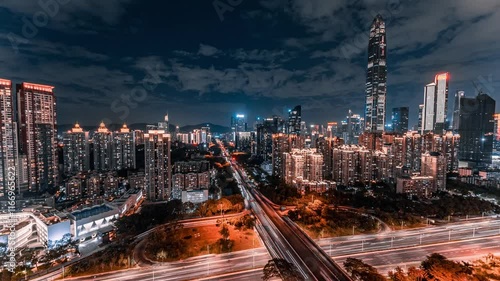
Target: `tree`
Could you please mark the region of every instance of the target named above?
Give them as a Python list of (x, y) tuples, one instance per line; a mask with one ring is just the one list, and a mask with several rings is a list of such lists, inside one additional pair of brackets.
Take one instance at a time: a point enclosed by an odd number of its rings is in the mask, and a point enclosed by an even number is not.
[(219, 232), (221, 234), (222, 238), (222, 239), (227, 240), (229, 239), (230, 233), (228, 228), (225, 223), (221, 227), (221, 228)]
[(365, 263), (361, 260), (353, 258), (347, 258), (344, 263), (344, 267), (346, 271), (350, 274), (352, 278), (356, 280), (369, 281), (379, 281), (386, 280), (386, 278), (380, 274), (378, 272), (374, 267)]
[(274, 277), (280, 277), (284, 280), (289, 281), (300, 281), (304, 280), (299, 272), (295, 266), (291, 263), (283, 259), (275, 258), (276, 259), (269, 260), (263, 269), (263, 275), (262, 279), (265, 281), (272, 279)]
[(404, 272), (401, 267), (398, 266), (394, 271), (389, 271), (388, 275), (390, 280), (393, 281), (407, 281), (409, 280), (405, 273)]

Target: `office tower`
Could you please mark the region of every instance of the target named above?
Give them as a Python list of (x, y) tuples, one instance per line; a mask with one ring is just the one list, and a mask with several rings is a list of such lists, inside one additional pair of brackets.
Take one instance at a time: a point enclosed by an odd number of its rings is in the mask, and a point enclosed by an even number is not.
[(239, 136), (239, 132), (246, 132), (247, 130), (247, 125), (245, 115), (241, 114), (235, 114), (237, 115), (231, 117), (232, 140), (235, 144), (235, 148), (238, 149)]
[(113, 170), (134, 169), (136, 168), (136, 153), (135, 149), (136, 145), (135, 142), (135, 132), (129, 129), (125, 123), (119, 130), (113, 133), (112, 154), (113, 154), (112, 161)]
[(145, 142), (145, 180), (146, 196), (148, 200), (157, 201), (170, 200), (171, 190), (171, 183), (172, 175), (170, 150), (171, 144), (170, 135), (163, 130), (150, 130), (144, 134)]
[(368, 59), (366, 85), (366, 95), (365, 118), (366, 125), (365, 130), (369, 132), (383, 132), (385, 125), (386, 103), (386, 98), (387, 88), (386, 84), (387, 74), (386, 57), (387, 53), (386, 48), (386, 40), (385, 23), (383, 19), (380, 15), (377, 15), (372, 24), (370, 30), (368, 50)]
[(63, 163), (64, 161), (63, 170), (66, 175), (75, 174), (81, 172), (86, 171), (90, 169), (89, 160), (90, 160), (89, 149), (88, 143), (89, 133), (83, 130), (77, 122), (74, 127), (68, 131), (63, 134)]
[(409, 109), (409, 108), (410, 107), (400, 107), (396, 108), (393, 108), (392, 113), (392, 126), (393, 132), (400, 134), (406, 133), (408, 130)]
[(164, 121), (160, 122), (158, 122), (158, 128), (159, 130), (163, 130), (168, 133), (169, 131), (169, 119), (168, 112), (164, 117)]
[(459, 126), (458, 131), (460, 138), (460, 144), (459, 159), (481, 167), (487, 166), (492, 163), (493, 138), (494, 134), (494, 126), (495, 100), (486, 94), (480, 93), (474, 98), (461, 97)]
[(301, 132), (301, 107), (302, 106), (298, 105), (293, 108), (293, 109), (289, 111), (288, 120), (288, 126), (287, 132), (288, 134), (292, 134), (299, 135)]
[(244, 114), (236, 114), (236, 115), (231, 117), (231, 127), (234, 133), (235, 132), (246, 132), (247, 130), (247, 126), (246, 119)]
[(8, 195), (9, 190), (19, 193), (20, 191), (16, 183), (17, 145), (17, 127), (14, 122), (13, 111), (13, 107), (12, 84), (10, 80), (0, 79), (0, 125), (1, 123), (0, 132), (0, 198)]
[(440, 190), (446, 190), (446, 163), (445, 158), (442, 153), (436, 152), (428, 152), (423, 154), (422, 153), (421, 175), (424, 176), (428, 176), (433, 177), (435, 185), (433, 191)]
[(285, 123), (283, 119), (277, 115), (272, 117), (263, 119), (261, 123), (257, 124), (256, 133), (256, 153), (262, 160), (267, 161), (272, 160), (273, 139), (273, 135), (283, 131), (283, 127), (285, 127)]
[(94, 170), (99, 171), (103, 171), (112, 170), (112, 133), (108, 130), (103, 122), (101, 122), (99, 127), (95, 133), (94, 131), (93, 138), (93, 142)]
[(363, 125), (364, 121), (362, 117), (358, 114), (353, 114), (349, 109), (349, 113), (345, 120), (341, 120), (341, 126), (340, 130), (341, 132), (341, 136), (344, 140), (346, 144), (357, 144), (360, 136), (363, 132)]
[(457, 91), (455, 94), (454, 104), (453, 119), (453, 123), (452, 128), (453, 132), (457, 132), (459, 128), (460, 113), (461, 103), (461, 99), (465, 97), (465, 95), (464, 91)]
[(43, 191), (56, 185), (58, 167), (56, 133), (56, 100), (53, 91), (54, 87), (52, 86), (29, 83), (25, 82), (16, 86), (18, 109), (17, 107), (19, 132), (19, 147), (20, 153), (26, 155), (26, 159), (28, 167), (28, 187), (29, 191)]
[(417, 131), (420, 133), (422, 133), (423, 123), (423, 117), (424, 105), (422, 104), (420, 105), (419, 106), (418, 116)]
[(289, 152), (292, 148), (291, 140), (289, 136), (285, 134), (280, 133), (272, 135), (272, 175), (279, 178), (283, 175), (284, 164), (283, 157), (283, 153)]
[(428, 84), (424, 87), (424, 105), (422, 117), (422, 133), (429, 132), (434, 132), (439, 134), (443, 134), (446, 128), (446, 120), (448, 97), (448, 73), (443, 73), (435, 76), (435, 82)]

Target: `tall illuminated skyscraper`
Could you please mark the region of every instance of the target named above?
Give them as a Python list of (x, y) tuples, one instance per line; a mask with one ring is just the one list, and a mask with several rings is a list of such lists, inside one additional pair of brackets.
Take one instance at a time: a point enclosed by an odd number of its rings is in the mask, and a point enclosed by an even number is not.
[[(0, 198), (7, 195), (7, 189), (9, 185), (9, 182), (13, 183), (12, 178), (13, 176), (15, 181), (17, 154), (17, 147), (16, 128), (13, 117), (13, 108), (12, 85), (11, 80), (0, 79), (0, 125), (1, 123), (0, 132)], [(18, 192), (16, 185), (11, 186)]]
[(422, 133), (431, 132), (442, 134), (446, 129), (445, 125), (448, 105), (448, 80), (449, 76), (448, 73), (443, 73), (435, 76), (435, 82), (428, 84), (424, 87), (424, 104), (422, 116)]
[(366, 85), (365, 126), (365, 130), (369, 132), (383, 132), (385, 127), (386, 103), (386, 98), (387, 88), (386, 81), (387, 77), (386, 54), (387, 56), (386, 41), (385, 22), (381, 16), (377, 15), (372, 24), (370, 30), (368, 49), (368, 59)]
[(454, 106), (453, 117), (453, 123), (452, 128), (454, 132), (457, 132), (459, 128), (460, 115), (461, 103), (461, 99), (465, 97), (465, 92), (463, 91), (457, 91), (455, 94)]
[(31, 191), (42, 191), (54, 186), (56, 184), (58, 168), (58, 161), (56, 151), (57, 146), (56, 137), (56, 99), (53, 91), (54, 87), (51, 86), (24, 82), (16, 86), (17, 96), (17, 108), (19, 127), (19, 149), (22, 154), (26, 156), (28, 168), (28, 189)]
[(105, 123), (101, 122), (99, 127), (95, 133), (94, 131), (93, 140), (93, 144), (94, 166), (94, 170), (101, 171), (107, 171), (112, 169), (112, 133), (107, 129)]
[(289, 112), (287, 133), (290, 134), (300, 135), (301, 131), (301, 107), (302, 106), (298, 105), (291, 110)]

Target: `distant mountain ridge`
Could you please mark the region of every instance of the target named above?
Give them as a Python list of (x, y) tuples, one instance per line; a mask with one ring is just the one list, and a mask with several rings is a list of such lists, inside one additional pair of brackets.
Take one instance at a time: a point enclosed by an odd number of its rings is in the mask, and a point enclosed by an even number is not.
[[(190, 132), (195, 129), (199, 129), (203, 127), (210, 127), (210, 131), (213, 133), (226, 133), (231, 132), (231, 128), (215, 124), (209, 123), (200, 123), (202, 124), (181, 126), (180, 128), (180, 132), (185, 133)], [(146, 130), (146, 125), (154, 125), (158, 123), (133, 123), (131, 124), (127, 124), (128, 127), (133, 130)], [(62, 133), (69, 130), (74, 127), (74, 124), (61, 124), (57, 125), (58, 133)], [(85, 125), (79, 124), (85, 131), (96, 131), (98, 127), (98, 124), (94, 125)], [(122, 128), (123, 124), (106, 124), (107, 128), (112, 131), (116, 131)], [(169, 128), (171, 132), (175, 131), (176, 126), (171, 124), (170, 123)]]

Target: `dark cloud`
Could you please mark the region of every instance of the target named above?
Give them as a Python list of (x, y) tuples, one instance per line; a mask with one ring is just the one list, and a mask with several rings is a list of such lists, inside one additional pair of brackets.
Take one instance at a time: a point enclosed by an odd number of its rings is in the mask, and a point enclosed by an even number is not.
[[(225, 20), (221, 22), (212, 6), (201, 1), (197, 4), (167, 3), (149, 0), (98, 1), (72, 1), (60, 6), (58, 10), (33, 38), (23, 37), (23, 17), (30, 19), (39, 11), (44, 11), (37, 1), (0, 1), (0, 61), (5, 77), (17, 82), (29, 81), (54, 85), (58, 96), (58, 115), (60, 124), (78, 121), (93, 124), (105, 118), (120, 121), (125, 118), (127, 122), (155, 122), (168, 110), (173, 121), (182, 124), (208, 122), (227, 124), (231, 113), (237, 111), (251, 116), (281, 114), (284, 108), (302, 104), (304, 119), (310, 122), (326, 122), (343, 118), (350, 108), (356, 113), (363, 113), (368, 28), (375, 14), (381, 13), (387, 22), (388, 60), (388, 109), (397, 106), (410, 106), (411, 122), (415, 122), (416, 111), (423, 98), (423, 86), (432, 80), (437, 71), (451, 72), (450, 94), (461, 88), (473, 96), (472, 80), (478, 81), (496, 99), (500, 98), (496, 89), (500, 89), (498, 65), (500, 61), (497, 38), (500, 33), (500, 2), (493, 0), (468, 1), (394, 0), (381, 1), (369, 0), (309, 0), (277, 0), (245, 1), (223, 16)], [(146, 93), (127, 105), (128, 114), (113, 109), (113, 104), (124, 105), (130, 95), (137, 94), (137, 88)], [(13, 49), (10, 34), (19, 35), (18, 50)]]

